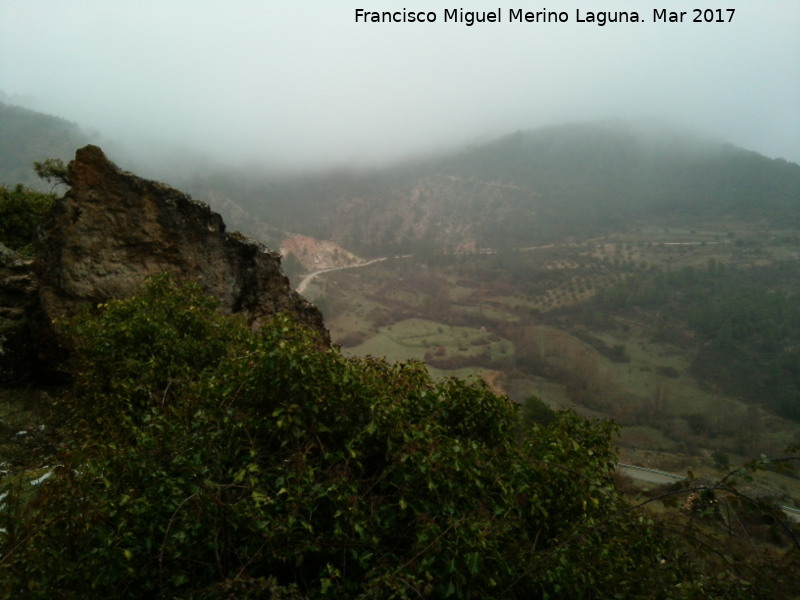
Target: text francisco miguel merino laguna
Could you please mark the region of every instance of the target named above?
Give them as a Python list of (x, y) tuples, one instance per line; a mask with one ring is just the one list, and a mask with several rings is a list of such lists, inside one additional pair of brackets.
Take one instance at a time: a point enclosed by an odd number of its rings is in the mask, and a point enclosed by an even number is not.
[[(692, 9), (692, 16), (687, 17), (687, 11), (672, 11), (665, 9), (652, 9), (652, 23), (681, 23), (685, 22), (704, 23), (724, 23), (732, 21), (735, 9)], [(373, 11), (357, 8), (355, 14), (355, 23), (433, 23), (438, 21), (439, 15), (436, 11), (416, 11), (404, 9), (393, 11)], [(602, 26), (608, 23), (635, 23), (644, 22), (644, 18), (636, 11), (585, 11), (575, 9), (575, 23), (591, 23)], [(443, 10), (443, 22), (462, 23), (469, 26), (479, 23), (502, 23), (504, 12), (500, 9), (485, 11), (469, 11), (461, 8)], [(567, 11), (526, 11), (522, 9), (507, 9), (507, 22), (532, 23), (563, 23), (571, 21)]]

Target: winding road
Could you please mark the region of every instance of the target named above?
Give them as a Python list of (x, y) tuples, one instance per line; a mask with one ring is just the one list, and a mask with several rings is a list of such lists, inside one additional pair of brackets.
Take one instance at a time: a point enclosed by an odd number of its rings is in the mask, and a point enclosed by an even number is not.
[[(302, 293), (314, 278), (321, 274), (339, 270), (361, 267), (392, 258), (408, 258), (413, 255), (408, 254), (391, 257), (383, 257), (377, 258), (361, 263), (318, 270), (307, 274), (301, 281), (295, 290), (299, 293)], [(557, 247), (559, 244), (552, 243), (544, 245), (518, 248), (516, 252), (526, 252)], [(658, 242), (664, 245), (699, 245), (704, 244), (723, 243), (721, 242), (705, 242), (694, 241), (690, 242)], [(497, 254), (499, 251), (495, 249), (483, 249), (474, 253), (483, 255), (488, 254)]]
[(303, 293), (306, 288), (314, 278), (321, 274), (339, 270), (362, 267), (378, 262), (387, 260), (387, 257), (380, 257), (361, 263), (350, 265), (348, 265), (315, 271), (305, 276), (295, 290), (299, 293)]

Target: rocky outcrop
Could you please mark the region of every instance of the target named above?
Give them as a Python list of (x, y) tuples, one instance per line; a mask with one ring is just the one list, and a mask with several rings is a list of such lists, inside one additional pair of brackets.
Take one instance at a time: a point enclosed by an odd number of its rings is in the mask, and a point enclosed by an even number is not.
[(351, 266), (365, 261), (332, 241), (326, 240), (319, 240), (309, 236), (294, 234), (284, 238), (280, 246), (281, 253), (285, 256), (293, 254), (307, 272)]
[(298, 321), (317, 331), (325, 344), (329, 344), (329, 337), (318, 309), (292, 290), (280, 267), (280, 255), (239, 233), (227, 233), (221, 217), (205, 204), (163, 184), (143, 179), (121, 170), (108, 160), (99, 147), (89, 145), (79, 150), (67, 173), (71, 189), (59, 200), (43, 223), (36, 244), (35, 268), (38, 278), (40, 306), (45, 316), (52, 321), (74, 313), (82, 306), (134, 295), (148, 276), (165, 271), (173, 272), (182, 280), (196, 280), (219, 301), (223, 313), (242, 313), (253, 328), (257, 328), (273, 315), (283, 312), (294, 315)]

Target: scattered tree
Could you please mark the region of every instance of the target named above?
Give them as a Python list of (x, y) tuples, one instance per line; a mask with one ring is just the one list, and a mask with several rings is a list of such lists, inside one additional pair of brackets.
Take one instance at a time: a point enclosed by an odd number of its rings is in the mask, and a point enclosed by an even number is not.
[(67, 165), (61, 159), (49, 158), (41, 162), (34, 162), (34, 170), (39, 177), (55, 186), (60, 185), (70, 185)]

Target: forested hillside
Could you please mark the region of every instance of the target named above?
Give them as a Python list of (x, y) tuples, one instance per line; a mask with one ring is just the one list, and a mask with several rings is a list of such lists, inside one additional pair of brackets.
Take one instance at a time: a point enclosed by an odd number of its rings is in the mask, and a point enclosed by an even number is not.
[(624, 218), (654, 212), (661, 215), (685, 210), (692, 214), (724, 214), (736, 210), (783, 215), (790, 209), (796, 218), (800, 212), (800, 166), (781, 160), (773, 160), (728, 144), (683, 133), (674, 133), (667, 126), (652, 128), (621, 122), (561, 126), (514, 134), (442, 161), (444, 165), (483, 178), (494, 178), (541, 192), (543, 205), (553, 212), (581, 220), (620, 223)]
[(615, 122), (570, 125), (517, 133), (462, 151), (374, 171), (340, 170), (301, 179), (260, 177), (247, 174), (207, 176), (190, 184), (200, 190), (214, 190), (233, 199), (249, 213), (265, 221), (279, 219), (281, 228), (308, 232), (363, 253), (412, 252), (415, 248), (432, 246), (435, 251), (452, 252), (467, 248), (506, 248), (532, 245), (572, 236), (591, 236), (629, 225), (635, 218), (677, 216), (763, 218), (784, 224), (800, 220), (800, 165), (766, 157), (720, 142), (673, 132), (667, 127), (651, 127)]
[(800, 266), (797, 259), (755, 268), (734, 268), (712, 261), (704, 268), (685, 267), (677, 271), (641, 274), (602, 291), (593, 303), (606, 309), (623, 313), (639, 308), (656, 315), (654, 325), (660, 338), (672, 342), (680, 329), (675, 326), (676, 320), (696, 334), (700, 341), (693, 356), (692, 371), (700, 379), (730, 394), (743, 396), (752, 402), (761, 404), (789, 418), (800, 420), (800, 313), (795, 282), (800, 281)]
[[(339, 168), (314, 172), (278, 172), (266, 166), (229, 167), (192, 153), (152, 147), (141, 156), (125, 159), (133, 165), (147, 165), (145, 171), (210, 203), (225, 216), (229, 225), (277, 246), (286, 230), (331, 240), (361, 255), (421, 252), (457, 252), (530, 246), (570, 237), (592, 236), (630, 225), (636, 219), (677, 215), (688, 217), (764, 219), (785, 225), (800, 222), (800, 166), (661, 126), (611, 122), (564, 125), (514, 133), (467, 149), (435, 155), (378, 169)], [(0, 184), (43, 187), (30, 166), (46, 158), (69, 159), (76, 148), (92, 140), (75, 123), (0, 102)]]
[(47, 115), (21, 107), (0, 102), (0, 185), (11, 187), (21, 184), (38, 189), (49, 190), (50, 186), (43, 182), (33, 171), (33, 163), (50, 158), (68, 160), (73, 156), (76, 149), (86, 144), (94, 137), (82, 131), (78, 125), (62, 118)]

